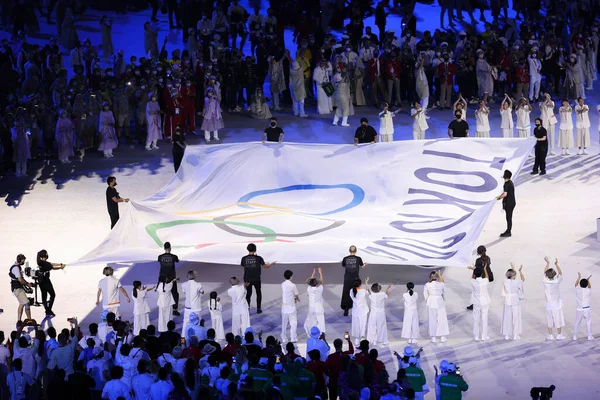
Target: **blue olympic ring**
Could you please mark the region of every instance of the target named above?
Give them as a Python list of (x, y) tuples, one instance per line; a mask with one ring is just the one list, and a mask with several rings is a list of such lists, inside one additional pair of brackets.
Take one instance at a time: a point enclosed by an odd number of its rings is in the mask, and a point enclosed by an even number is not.
[(296, 213), (299, 214), (314, 216), (322, 216), (334, 214), (353, 208), (362, 203), (365, 197), (365, 193), (363, 189), (357, 185), (351, 184), (325, 185), (316, 185), (309, 184), (305, 185), (295, 185), (274, 189), (263, 190), (251, 192), (241, 197), (238, 201), (238, 205), (245, 208), (255, 208), (247, 204), (239, 204), (240, 203), (248, 203), (253, 198), (264, 195), (300, 190), (331, 189), (338, 189), (340, 188), (349, 190), (353, 195), (352, 200), (347, 204), (337, 209), (322, 213)]

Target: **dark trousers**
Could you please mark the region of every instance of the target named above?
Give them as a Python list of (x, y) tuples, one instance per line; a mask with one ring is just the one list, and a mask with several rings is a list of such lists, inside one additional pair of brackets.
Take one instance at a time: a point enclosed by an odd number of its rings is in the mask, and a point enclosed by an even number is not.
[(179, 296), (177, 285), (177, 281), (173, 282), (173, 286), (171, 292), (175, 303), (173, 305), (173, 310), (177, 310), (178, 306)]
[(153, 0), (152, 2), (151, 0), (152, 13), (151, 18), (152, 20), (156, 19), (157, 14), (159, 9), (159, 1), (157, 0)]
[(110, 213), (109, 211), (109, 215), (111, 220), (111, 231), (119, 220), (119, 214), (118, 212), (114, 213)]
[(343, 289), (341, 299), (341, 308), (344, 310), (352, 308), (353, 304), (353, 302), (350, 296), (350, 290), (354, 288), (354, 286), (356, 278), (346, 279), (345, 277), (344, 282)]
[(41, 294), (42, 302), (47, 313), (51, 312), (55, 299), (55, 292), (52, 283), (50, 279), (45, 278), (39, 280), (39, 287)]
[(251, 281), (246, 281), (247, 285), (246, 289), (247, 291), (246, 298), (248, 305), (249, 306), (250, 306), (251, 298), (253, 290), (253, 286), (256, 291), (256, 297), (257, 309), (261, 309), (262, 295), (261, 285), (261, 281), (259, 280), (253, 280)]
[[(177, 172), (179, 168), (183, 158), (184, 153), (183, 150), (179, 151), (180, 150), (174, 150), (173, 152), (173, 156), (174, 166), (175, 172)], [(176, 143), (174, 146), (178, 146)]]
[(533, 168), (533, 172), (538, 172), (538, 167), (541, 172), (546, 172), (546, 159), (548, 148), (547, 141), (546, 143), (542, 142), (538, 142), (535, 147), (535, 159)]
[(506, 232), (511, 234), (512, 226), (512, 218), (515, 205), (505, 205), (504, 207), (505, 215), (506, 213), (507, 228)]

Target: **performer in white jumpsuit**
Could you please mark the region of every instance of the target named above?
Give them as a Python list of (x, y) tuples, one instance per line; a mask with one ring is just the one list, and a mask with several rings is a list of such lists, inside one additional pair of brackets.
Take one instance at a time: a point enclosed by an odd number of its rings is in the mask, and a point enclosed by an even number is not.
[(579, 103), (575, 106), (576, 122), (576, 145), (578, 148), (578, 155), (585, 154), (586, 156), (587, 152), (586, 148), (590, 146), (590, 131), (589, 108), (584, 102), (583, 98), (579, 97), (577, 101)]
[(411, 117), (413, 120), (413, 140), (421, 140), (425, 139), (425, 135), (426, 131), (429, 127), (427, 121), (427, 117), (425, 113), (426, 109), (422, 107), (420, 103), (416, 101), (413, 106), (411, 110)]
[(347, 76), (343, 76), (341, 72), (339, 72), (334, 75), (334, 84), (335, 90), (333, 94), (333, 100), (336, 106), (336, 110), (333, 122), (333, 125), (337, 125), (341, 117), (342, 119), (341, 126), (349, 126), (348, 121), (348, 116), (355, 114), (353, 108), (351, 101), (349, 82)]
[(501, 116), (501, 122), (502, 138), (514, 138), (514, 124), (512, 112), (513, 106), (513, 102), (511, 98), (506, 94), (504, 94), (504, 98), (501, 104), (500, 112)]
[(167, 283), (167, 279), (165, 275), (161, 275), (156, 288), (155, 289), (158, 293), (158, 298), (157, 302), (158, 310), (158, 323), (157, 330), (162, 333), (167, 331), (167, 325), (170, 320), (172, 320), (172, 307), (175, 303), (171, 291), (173, 286), (173, 282), (179, 278), (177, 278)]
[(541, 102), (539, 105), (541, 112), (540, 117), (542, 121), (542, 126), (546, 129), (547, 133), (547, 140), (549, 145), (549, 149), (551, 156), (556, 154), (554, 150), (555, 142), (555, 128), (557, 121), (554, 111), (555, 104), (548, 93), (544, 93), (544, 102)]
[(555, 327), (557, 331), (557, 340), (564, 340), (565, 338), (561, 331), (565, 325), (564, 316), (562, 308), (563, 304), (560, 294), (560, 284), (562, 281), (562, 272), (558, 264), (558, 260), (555, 260), (555, 264), (556, 270), (552, 268), (549, 268), (550, 262), (546, 256), (545, 260), (546, 264), (544, 271), (544, 276), (543, 280), (545, 293), (545, 303), (548, 332), (549, 333), (546, 340), (554, 340), (553, 329)]
[(577, 304), (575, 324), (574, 328), (573, 339), (575, 341), (579, 332), (581, 323), (584, 318), (586, 322), (587, 336), (589, 341), (595, 340), (592, 334), (590, 302), (591, 302), (591, 275), (586, 279), (581, 279), (581, 273), (578, 272), (578, 277), (575, 284), (576, 300)]
[(291, 64), (289, 79), (290, 90), (293, 103), (293, 110), (294, 116), (307, 117), (304, 108), (304, 103), (306, 96), (306, 88), (304, 80), (304, 72), (300, 65), (298, 61), (292, 61)]
[(531, 136), (531, 126), (530, 115), (532, 108), (528, 103), (526, 98), (521, 98), (518, 105), (515, 110), (517, 118), (516, 126), (519, 138), (527, 138)]
[(417, 340), (420, 336), (418, 308), (418, 293), (414, 292), (414, 283), (410, 282), (406, 284), (408, 291), (403, 294), (404, 304), (404, 313), (401, 337), (409, 340), (408, 343), (417, 343)]
[(473, 326), (474, 341), (484, 340), (483, 341), (489, 340), (488, 331), (488, 324), (489, 306), (491, 302), (488, 290), (489, 284), (487, 268), (480, 268), (468, 267), (474, 270), (471, 282), (472, 293), (471, 296), (471, 303), (473, 306), (473, 317), (474, 321)]
[[(358, 278), (355, 282), (355, 288), (350, 290), (349, 295), (353, 302), (352, 313), (352, 320), (351, 335), (354, 339), (355, 344), (357, 347), (361, 340), (365, 338), (366, 336), (369, 308), (368, 301), (368, 291), (362, 288), (362, 281)], [(364, 283), (368, 286), (368, 278)]]
[(216, 291), (214, 291), (209, 294), (208, 306), (210, 314), (211, 320), (211, 326), (215, 331), (215, 340), (220, 341), (225, 339), (225, 335), (223, 322), (222, 311), (222, 305), (219, 297)]
[(296, 303), (299, 302), (299, 292), (296, 285), (291, 280), (294, 273), (288, 269), (284, 273), (285, 281), (281, 283), (282, 295), (282, 304), (281, 311), (282, 315), (281, 338), (282, 343), (288, 343), (287, 328), (289, 324), (289, 338), (291, 342), (297, 342), (297, 314)]
[(189, 280), (181, 285), (183, 293), (185, 294), (185, 306), (183, 318), (182, 329), (190, 322), (189, 318), (191, 313), (195, 313), (200, 317), (202, 308), (201, 303), (201, 297), (204, 293), (201, 283), (195, 281), (197, 276), (196, 271), (190, 270), (187, 276)]
[(389, 292), (392, 286), (393, 285), (388, 285), (385, 292), (381, 291), (382, 287), (378, 282), (372, 285), (369, 297), (371, 302), (371, 308), (368, 321), (367, 335), (367, 339), (373, 347), (375, 344), (384, 345), (388, 345), (387, 330), (387, 324), (385, 310), (385, 301), (389, 296)]
[(329, 114), (333, 111), (332, 105), (332, 101), (331, 97), (327, 95), (321, 85), (324, 83), (330, 82), (330, 77), (332, 73), (332, 68), (330, 63), (326, 60), (322, 59), (318, 67), (316, 67), (313, 73), (313, 79), (316, 84), (317, 88), (317, 108), (318, 114)]
[(424, 289), (424, 298), (428, 307), (429, 321), (429, 334), (433, 343), (437, 342), (437, 337), (440, 337), (442, 343), (446, 342), (446, 338), (445, 336), (449, 334), (449, 330), (444, 297), (445, 284), (440, 271), (435, 271), (430, 274), (430, 282), (426, 283)]
[(393, 112), (390, 112), (388, 103), (383, 102), (383, 111), (379, 113), (380, 126), (379, 131), (380, 142), (392, 142), (394, 133), (393, 119), (397, 113)]
[(524, 297), (523, 283), (525, 279), (522, 270), (522, 264), (519, 269), (520, 279), (516, 279), (517, 273), (511, 262), (511, 268), (507, 271), (502, 290), (502, 295), (504, 299), (504, 308), (501, 328), (501, 332), (505, 340), (511, 340), (509, 339), (519, 340), (522, 332), (521, 301)]
[(475, 111), (476, 121), (476, 137), (485, 138), (489, 138), (490, 136), (489, 114), (490, 112), (489, 108), (486, 105), (485, 101), (481, 100), (479, 104), (479, 108)]
[(304, 329), (309, 337), (311, 328), (315, 326), (318, 327), (321, 333), (326, 333), (325, 319), (324, 317), (323, 280), (322, 269), (318, 267), (319, 278), (315, 277), (317, 269), (314, 269), (312, 275), (307, 281), (308, 286), (307, 293), (309, 302), (308, 309), (308, 313), (304, 325)]
[(246, 290), (244, 286), (235, 276), (230, 279), (231, 288), (227, 292), (231, 298), (232, 306), (232, 333), (235, 335), (239, 335), (243, 337), (246, 329), (250, 326), (249, 307), (246, 298)]
[(558, 145), (562, 150), (562, 155), (569, 155), (569, 148), (574, 147), (573, 131), (572, 108), (567, 100), (563, 100), (562, 105), (559, 110), (560, 115), (559, 136), (559, 140)]
[(542, 76), (541, 73), (542, 65), (540, 61), (537, 57), (537, 53), (532, 49), (528, 59), (530, 78), (530, 82), (529, 99), (531, 102), (536, 101), (539, 96)]

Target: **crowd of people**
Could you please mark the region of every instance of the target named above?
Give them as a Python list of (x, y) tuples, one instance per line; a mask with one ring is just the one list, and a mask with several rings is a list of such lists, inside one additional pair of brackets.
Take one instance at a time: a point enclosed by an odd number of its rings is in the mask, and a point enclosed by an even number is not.
[[(475, 119), (477, 137), (490, 137), (489, 116), (493, 102), (500, 102), (501, 137), (513, 137), (515, 127), (519, 137), (531, 137), (531, 112), (538, 101), (542, 126), (548, 131), (547, 143), (552, 154), (557, 146), (565, 156), (575, 146), (579, 154), (586, 154), (590, 143), (590, 108), (584, 101), (597, 78), (599, 25), (595, 18), (598, 7), (589, 7), (588, 2), (546, 1), (543, 20), (527, 2), (515, 1), (513, 7), (528, 18), (522, 22), (506, 17), (506, 3), (491, 1), (493, 21), (484, 23), (483, 31), (471, 27), (459, 32), (440, 29), (417, 36), (414, 3), (398, 7), (405, 13), (401, 30), (386, 29), (388, 15), (395, 7), (382, 0), (373, 10), (370, 0), (354, 0), (346, 7), (322, 1), (274, 2), (264, 16), (258, 3), (249, 11), (236, 0), (211, 2), (167, 2), (163, 11), (168, 11), (171, 29), (182, 29), (183, 47), (166, 52), (167, 38), (160, 46), (157, 13), (161, 3), (154, 1), (151, 20), (144, 24), (144, 50), (132, 55), (113, 48), (111, 18), (101, 18), (102, 43), (80, 41), (74, 16), (84, 11), (78, 2), (59, 0), (55, 4), (57, 34), (43, 47), (28, 42), (31, 15), (23, 20), (12, 12), (14, 38), (0, 45), (0, 70), (5, 78), (0, 85), (1, 135), (4, 170), (14, 170), (18, 176), (26, 176), (28, 159), (57, 157), (62, 164), (96, 149), (109, 159), (122, 142), (139, 141), (148, 150), (156, 150), (161, 139), (172, 141), (175, 151), (181, 153), (186, 143), (180, 136), (200, 131), (207, 142), (220, 141), (219, 131), (225, 127), (227, 115), (246, 111), (256, 118), (269, 120), (274, 112), (283, 112), (283, 105), (291, 105), (293, 116), (334, 113), (333, 125), (349, 126), (348, 118), (361, 106), (382, 107), (378, 137), (382, 141), (393, 141), (394, 119), (406, 104), (410, 107), (415, 140), (426, 138), (428, 112), (433, 108), (459, 110), (464, 122), (472, 116), (466, 107), (476, 103)], [(292, 54), (284, 40), (284, 29), (292, 25), (296, 51)], [(446, 12), (453, 27), (453, 1), (442, 1), (442, 18)], [(363, 22), (365, 15), (374, 13), (379, 35)], [(467, 1), (456, 5), (456, 16), (462, 20), (463, 11), (473, 14)], [(468, 126), (449, 131), (450, 137), (469, 136)], [(316, 108), (308, 109), (304, 101), (316, 99)], [(558, 110), (552, 98), (562, 99)], [(349, 17), (350, 23), (344, 27), (342, 18)], [(342, 32), (338, 38), (332, 28)]]

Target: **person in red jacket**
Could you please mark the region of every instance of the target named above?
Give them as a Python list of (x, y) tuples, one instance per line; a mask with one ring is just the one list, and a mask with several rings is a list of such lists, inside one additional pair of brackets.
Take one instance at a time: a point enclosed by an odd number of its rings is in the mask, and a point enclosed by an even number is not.
[(377, 97), (378, 91), (381, 96), (382, 101), (387, 100), (387, 94), (383, 82), (385, 71), (385, 65), (383, 61), (379, 59), (379, 54), (377, 49), (373, 53), (373, 57), (367, 63), (367, 72), (369, 80), (368, 81), (371, 87), (371, 98), (372, 104), (376, 107), (378, 107), (378, 99)]
[(438, 75), (440, 80), (441, 88), (440, 98), (439, 101), (440, 105), (440, 109), (450, 109), (451, 105), (451, 98), (455, 73), (456, 73), (454, 64), (451, 61), (448, 53), (443, 53), (443, 61), (438, 66)]
[(400, 91), (400, 78), (402, 66), (401, 67), (401, 62), (398, 57), (398, 53), (395, 49), (391, 54), (391, 58), (387, 59), (385, 62), (385, 76), (387, 87), (387, 103), (390, 105), (401, 106)]
[(515, 92), (516, 99), (521, 99), (524, 95), (526, 98), (527, 89), (529, 86), (529, 69), (528, 64), (523, 57), (519, 62), (515, 68), (516, 94)]
[(185, 84), (181, 90), (181, 103), (183, 108), (182, 113), (182, 126), (185, 133), (195, 133), (195, 116), (196, 94), (196, 87), (192, 85), (192, 82), (190, 78), (187, 78)]
[(320, 361), (320, 350), (314, 349), (308, 352), (308, 356), (310, 360), (306, 365), (305, 369), (313, 373), (315, 377), (316, 382), (314, 390), (314, 395), (324, 397), (327, 389), (326, 384), (325, 376), (327, 369), (326, 362)]
[(326, 373), (329, 378), (329, 382), (328, 386), (330, 399), (336, 399), (338, 394), (338, 378), (341, 368), (342, 357), (349, 356), (354, 354), (354, 347), (348, 334), (345, 339), (348, 343), (349, 351), (343, 351), (343, 343), (342, 339), (335, 339), (333, 343), (335, 350), (335, 352), (329, 355), (326, 361)]
[(177, 89), (173, 89), (171, 93), (173, 103), (173, 107), (171, 119), (171, 132), (174, 132), (177, 126), (181, 127), (183, 133), (183, 105), (181, 93)]
[(165, 113), (163, 121), (163, 131), (165, 137), (171, 137), (171, 133), (172, 121), (174, 114), (174, 108), (172, 92), (174, 90), (172, 82), (173, 81), (167, 80), (166, 85), (163, 90), (162, 97), (162, 103), (165, 104)]

